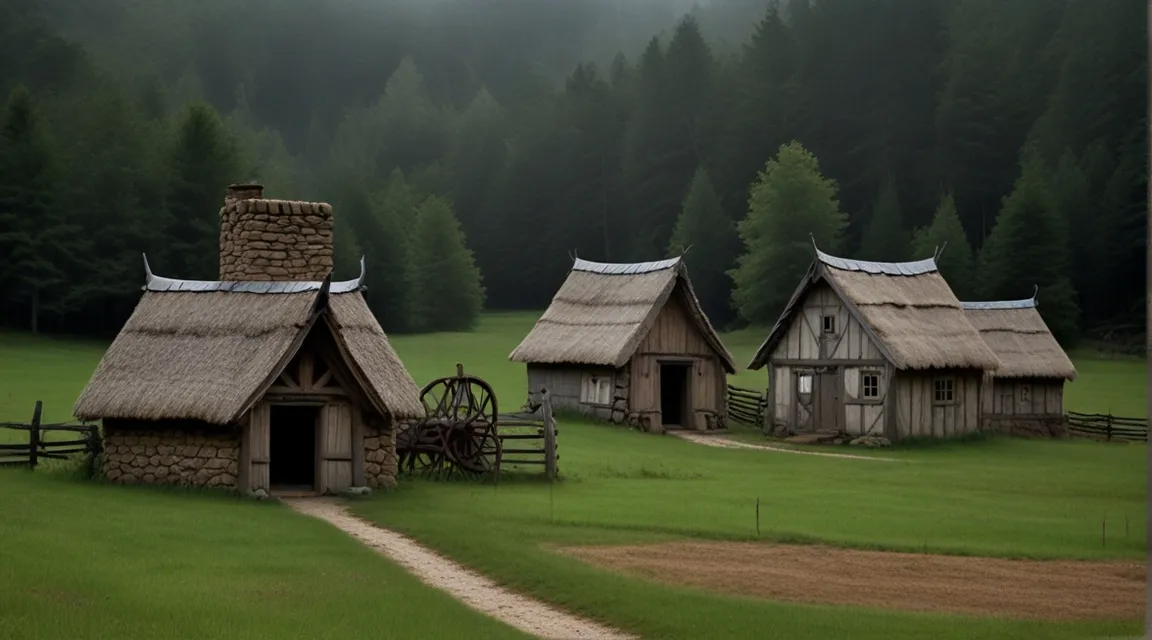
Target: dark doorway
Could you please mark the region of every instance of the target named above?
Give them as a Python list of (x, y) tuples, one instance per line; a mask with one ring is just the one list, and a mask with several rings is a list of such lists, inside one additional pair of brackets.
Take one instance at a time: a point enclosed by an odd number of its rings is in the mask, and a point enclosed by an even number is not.
[(270, 439), (269, 484), (277, 487), (297, 489), (311, 489), (315, 488), (316, 464), (316, 435), (319, 407), (272, 405), (270, 413)]
[(660, 392), (662, 423), (665, 428), (677, 428), (688, 427), (691, 415), (688, 399), (688, 385), (691, 369), (691, 364), (660, 364)]

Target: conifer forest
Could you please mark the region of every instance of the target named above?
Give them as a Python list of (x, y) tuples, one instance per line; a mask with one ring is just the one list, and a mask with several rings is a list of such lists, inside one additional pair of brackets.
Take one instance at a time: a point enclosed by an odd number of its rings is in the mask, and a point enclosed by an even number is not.
[(963, 301), (1037, 298), (1049, 327), (1066, 346), (1082, 339), (1144, 344), (1148, 171), (1146, 3), (1141, 0), (330, 0), (0, 0), (0, 327), (49, 333), (113, 336), (134, 309), (144, 280), (143, 253), (158, 276), (216, 279), (220, 209), (226, 184), (258, 180), (267, 197), (331, 202), (335, 211), (336, 279), (354, 278), (365, 255), (369, 305), (389, 333), (470, 329), (481, 310), (544, 309), (576, 257), (631, 263), (684, 254), (697, 294), (717, 328), (773, 324), (812, 259), (812, 243), (835, 255), (886, 262), (938, 257), (941, 271)]

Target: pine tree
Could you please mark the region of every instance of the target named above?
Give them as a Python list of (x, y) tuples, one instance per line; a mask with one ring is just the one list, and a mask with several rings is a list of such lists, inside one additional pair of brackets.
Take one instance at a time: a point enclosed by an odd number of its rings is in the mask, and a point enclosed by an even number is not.
[(1067, 232), (1048, 191), (1044, 165), (1037, 157), (1029, 156), (1024, 159), (1021, 173), (1011, 194), (1006, 197), (991, 234), (980, 256), (981, 282), (985, 299), (1018, 299), (1028, 297), (1036, 285), (1042, 298), (1040, 312), (1054, 335), (1062, 344), (1069, 345), (1077, 338), (1079, 313), (1075, 290), (1068, 276), (1068, 248)]
[(737, 225), (745, 251), (730, 274), (734, 281), (733, 303), (741, 318), (751, 323), (761, 324), (775, 322), (813, 258), (812, 239), (825, 252), (835, 253), (841, 250), (848, 217), (840, 209), (835, 181), (821, 175), (818, 160), (797, 141), (781, 146), (776, 158), (768, 161), (751, 188), (747, 217)]
[(904, 228), (895, 179), (890, 173), (881, 186), (872, 208), (871, 215), (862, 237), (859, 255), (859, 259), (887, 262), (902, 262), (908, 258), (910, 240)]
[(219, 212), (223, 202), (223, 191), (226, 185), (245, 180), (248, 176), (238, 176), (239, 166), (238, 153), (233, 139), (214, 110), (206, 104), (200, 103), (188, 107), (179, 121), (175, 144), (168, 158), (169, 181), (166, 197), (168, 220), (166, 228), (169, 244), (161, 268), (177, 277), (212, 280), (218, 276), (219, 235)]
[(465, 237), (447, 200), (433, 195), (418, 206), (411, 250), (412, 260), (412, 312), (414, 326), (420, 331), (466, 331), (474, 327), (484, 303), (485, 292), (480, 271), (475, 265), (472, 251), (467, 247)]
[(50, 149), (44, 136), (32, 97), (25, 87), (17, 86), (11, 93), (0, 131), (0, 256), (0, 299), (18, 303), (29, 312), (29, 326), (33, 332), (38, 332), (40, 313), (48, 295), (63, 282), (61, 245), (70, 231), (63, 223), (55, 199), (54, 165)]
[(938, 269), (958, 297), (963, 300), (975, 299), (973, 253), (956, 209), (955, 201), (951, 194), (944, 194), (941, 199), (930, 225), (916, 231), (913, 241), (913, 259), (922, 259), (932, 255), (939, 249), (943, 250), (938, 260)]
[(738, 249), (738, 240), (733, 223), (724, 211), (707, 172), (701, 167), (696, 172), (683, 202), (683, 207), (673, 232), (668, 252), (672, 257), (688, 251), (685, 260), (690, 269), (694, 288), (705, 312), (716, 326), (725, 326), (733, 317), (730, 306), (731, 292), (731, 280), (726, 274)]

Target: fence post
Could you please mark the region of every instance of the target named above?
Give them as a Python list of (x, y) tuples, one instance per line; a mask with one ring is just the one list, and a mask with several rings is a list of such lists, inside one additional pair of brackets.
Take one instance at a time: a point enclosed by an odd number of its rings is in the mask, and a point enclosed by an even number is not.
[(29, 461), (30, 469), (35, 470), (38, 464), (38, 450), (40, 447), (40, 427), (42, 412), (42, 401), (37, 400), (35, 406), (34, 412), (30, 426), (29, 439), (30, 456)]
[(1111, 441), (1113, 425), (1112, 424), (1112, 415), (1110, 412), (1106, 417), (1106, 441)]
[(555, 479), (557, 472), (556, 442), (555, 423), (548, 390), (546, 388), (541, 391), (544, 438), (545, 470), (547, 478), (551, 481)]

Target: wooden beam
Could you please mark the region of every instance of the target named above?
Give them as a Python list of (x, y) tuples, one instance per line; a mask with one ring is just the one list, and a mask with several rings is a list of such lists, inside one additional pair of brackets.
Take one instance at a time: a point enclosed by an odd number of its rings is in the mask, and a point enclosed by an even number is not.
[(777, 366), (800, 367), (814, 367), (829, 366), (870, 368), (885, 367), (889, 364), (886, 360), (867, 359), (772, 359), (771, 363)]

